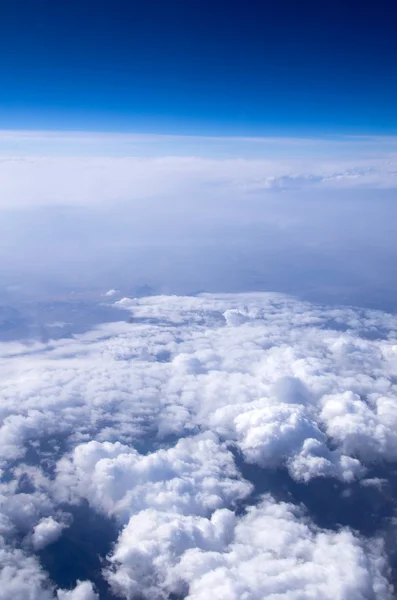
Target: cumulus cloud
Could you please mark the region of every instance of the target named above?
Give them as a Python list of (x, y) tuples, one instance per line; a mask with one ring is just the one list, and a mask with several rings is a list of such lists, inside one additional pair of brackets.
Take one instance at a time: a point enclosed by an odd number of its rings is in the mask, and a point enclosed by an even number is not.
[(69, 590), (54, 590), (53, 584), (49, 581), (47, 573), (42, 569), (37, 559), (33, 556), (29, 556), (19, 549), (6, 544), (5, 540), (0, 535), (0, 575), (1, 597), (6, 600), (99, 600), (99, 596), (95, 593), (91, 582), (86, 581), (77, 583), (76, 587)]
[(265, 597), (297, 598), (390, 598), (384, 550), (379, 540), (366, 540), (350, 529), (322, 530), (301, 509), (266, 496), (257, 507), (244, 510), (255, 498), (255, 489), (241, 474), (236, 456), (266, 472), (281, 470), (299, 484), (331, 478), (347, 487), (362, 479), (376, 465), (396, 461), (396, 435), (397, 317), (386, 313), (359, 309), (318, 306), (278, 294), (203, 294), (195, 297), (163, 296), (120, 300), (116, 305), (130, 312), (130, 321), (107, 324), (71, 338), (43, 343), (4, 343), (0, 345), (1, 389), (1, 448), (0, 521), (4, 543), (1, 557), (6, 598), (23, 598), (30, 580), (33, 599), (67, 598), (92, 600), (97, 594), (90, 582), (76, 583), (75, 590), (56, 590), (32, 553), (55, 541), (69, 520), (62, 511), (83, 501), (116, 524), (119, 535), (103, 572), (114, 591), (129, 599), (140, 593), (150, 598), (166, 598), (171, 591), (196, 600), (207, 597), (255, 600)]
[(56, 490), (61, 499), (73, 501), (75, 497), (87, 499), (96, 509), (125, 521), (130, 515), (152, 507), (160, 510), (176, 512), (180, 514), (207, 514), (224, 505), (231, 505), (250, 494), (251, 485), (241, 480), (234, 463), (232, 454), (209, 432), (196, 437), (182, 439), (173, 447), (142, 455), (132, 448), (119, 443), (99, 442), (91, 442), (77, 446), (74, 450), (71, 458), (64, 458), (59, 461), (57, 467)]
[(76, 587), (71, 590), (58, 590), (57, 595), (57, 600), (99, 600), (99, 596), (95, 592), (92, 583), (87, 581), (78, 581)]
[(48, 587), (48, 581), (45, 573), (41, 569), (37, 560), (33, 557), (25, 556), (21, 550), (17, 549), (7, 548), (2, 540), (0, 540), (0, 582), (3, 598), (6, 600), (25, 600), (29, 598), (33, 600), (53, 600), (53, 596), (52, 592)]
[[(61, 453), (60, 438), (78, 442), (87, 441), (132, 443), (146, 435), (182, 435), (208, 429), (237, 444), (249, 460), (265, 465), (288, 464), (299, 456), (317, 458), (329, 469), (334, 465), (335, 472), (358, 471), (357, 457), (364, 463), (377, 458), (394, 459), (395, 412), (396, 318), (385, 313), (316, 307), (281, 296), (254, 294), (189, 297), (159, 297), (120, 301), (119, 305), (131, 311), (131, 322), (105, 325), (87, 334), (45, 345), (3, 344), (2, 349), (4, 370), (1, 437), (3, 461), (24, 457), (29, 440), (53, 437), (54, 448)], [(241, 316), (230, 321), (230, 311)], [(327, 446), (329, 437), (333, 440), (332, 450)]]
[(237, 524), (232, 542), (223, 553), (211, 551), (201, 552), (196, 548), (185, 554), (175, 571), (189, 582), (188, 598), (197, 600), (207, 598), (209, 593), (214, 598), (222, 598), (226, 592), (229, 598), (237, 599), (244, 597), (250, 600), (268, 597), (292, 599), (297, 598), (365, 598), (369, 596), (385, 598), (391, 597), (391, 588), (382, 574), (384, 566), (380, 548), (375, 545), (367, 552), (363, 543), (349, 531), (327, 532), (319, 530), (303, 518), (295, 507), (275, 503), (268, 497), (260, 506), (250, 509), (246, 517)]
[(46, 546), (56, 541), (61, 535), (63, 530), (67, 525), (59, 522), (54, 519), (51, 516), (46, 518), (41, 519), (40, 521), (34, 528), (32, 536), (32, 542), (35, 550), (41, 550)]
[(142, 595), (148, 598), (156, 598), (165, 596), (170, 588), (167, 582), (170, 572), (178, 563), (184, 553), (189, 549), (198, 547), (202, 550), (222, 550), (232, 538), (236, 520), (234, 513), (226, 509), (216, 510), (209, 518), (148, 509), (132, 517), (121, 533), (114, 551), (110, 557), (110, 565), (105, 571), (105, 575), (115, 592), (127, 598)]
[(347, 599), (392, 598), (392, 589), (385, 576), (387, 571), (380, 542), (373, 541), (370, 545), (349, 530), (332, 532), (319, 529), (306, 517), (299, 507), (277, 502), (267, 495), (257, 507), (251, 507), (245, 516), (238, 518), (228, 511), (216, 511), (210, 520), (201, 518), (194, 519), (149, 512), (133, 519), (123, 531), (111, 559), (112, 566), (106, 574), (115, 592), (125, 597), (166, 598), (171, 591), (193, 600), (203, 600), (207, 598), (259, 600), (265, 597), (290, 600), (301, 598)]

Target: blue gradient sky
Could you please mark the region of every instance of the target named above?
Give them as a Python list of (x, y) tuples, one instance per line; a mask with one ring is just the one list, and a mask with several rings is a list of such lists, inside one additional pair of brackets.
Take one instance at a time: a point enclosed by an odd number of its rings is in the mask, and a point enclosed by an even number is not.
[(217, 135), (288, 135), (340, 133), (397, 133), (397, 9), (394, 2), (359, 3), (345, 2), (296, 2), (177, 0), (128, 1), (71, 0), (67, 2), (19, 0), (2, 2), (0, 8), (0, 129), (65, 129)]

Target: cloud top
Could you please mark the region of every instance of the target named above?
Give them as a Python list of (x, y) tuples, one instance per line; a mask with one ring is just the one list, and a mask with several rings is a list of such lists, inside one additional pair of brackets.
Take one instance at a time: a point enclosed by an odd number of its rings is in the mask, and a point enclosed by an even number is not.
[(25, 598), (28, 588), (34, 600), (65, 598), (93, 600), (98, 593), (90, 581), (76, 581), (72, 590), (55, 589), (34, 552), (42, 552), (48, 544), (61, 544), (64, 527), (72, 520), (66, 513), (84, 503), (114, 524), (119, 534), (103, 565), (102, 575), (114, 592), (125, 598), (165, 599), (171, 592), (196, 600), (211, 597), (256, 600), (265, 596), (289, 600), (323, 598), (388, 600), (391, 596), (386, 552), (380, 531), (370, 539), (349, 528), (321, 529), (303, 507), (277, 498), (272, 488), (259, 498), (253, 483), (245, 479), (238, 464), (254, 465), (265, 483), (272, 473), (281, 472), (295, 485), (332, 480), (347, 493), (361, 482), (364, 488), (383, 495), (382, 487), (373, 476), (374, 465), (385, 465), (396, 461), (396, 420), (397, 318), (387, 313), (348, 308), (333, 308), (305, 303), (281, 294), (204, 294), (196, 297), (158, 296), (117, 301), (132, 316), (128, 322), (106, 324), (73, 338), (41, 343), (5, 343), (0, 346), (1, 388), (1, 482), (2, 584), (9, 597)]

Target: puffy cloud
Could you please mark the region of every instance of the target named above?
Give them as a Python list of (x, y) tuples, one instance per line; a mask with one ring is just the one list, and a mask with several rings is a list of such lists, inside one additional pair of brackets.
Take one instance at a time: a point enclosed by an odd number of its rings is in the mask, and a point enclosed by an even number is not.
[[(0, 519), (5, 542), (1, 565), (8, 565), (3, 587), (11, 597), (25, 596), (27, 581), (32, 579), (32, 598), (96, 598), (90, 582), (79, 583), (74, 591), (54, 590), (36, 559), (26, 553), (50, 541), (66, 522), (61, 512), (66, 504), (86, 500), (92, 509), (114, 519), (121, 531), (104, 572), (115, 591), (130, 599), (145, 589), (148, 597), (166, 598), (169, 591), (188, 593), (191, 599), (233, 597), (254, 600), (268, 596), (284, 598), (389, 598), (382, 547), (375, 540), (366, 542), (350, 530), (321, 531), (300, 510), (266, 497), (260, 505), (241, 516), (242, 505), (252, 501), (252, 488), (236, 467), (233, 451), (263, 469), (284, 469), (299, 483), (320, 477), (335, 478), (348, 485), (376, 464), (395, 460), (397, 407), (397, 317), (380, 312), (318, 306), (276, 294), (202, 295), (195, 297), (163, 296), (118, 301), (117, 305), (131, 312), (130, 322), (107, 324), (73, 338), (42, 343), (4, 343), (0, 348), (2, 419), (0, 430), (2, 469)], [(23, 551), (15, 545), (15, 539), (24, 539)]]
[(397, 414), (394, 397), (375, 394), (370, 394), (364, 399), (357, 394), (350, 391), (325, 397), (321, 417), (325, 424), (328, 435), (338, 442), (345, 451), (352, 455), (356, 455), (368, 460), (375, 456), (383, 455), (390, 460), (395, 460), (397, 456), (397, 450), (394, 433), (397, 425)]
[(167, 597), (167, 576), (188, 549), (197, 547), (203, 550), (221, 551), (232, 538), (236, 519), (234, 513), (226, 509), (221, 509), (214, 512), (210, 518), (158, 511), (153, 509), (148, 509), (131, 518), (128, 524), (121, 533), (113, 553), (110, 557), (110, 566), (105, 570), (105, 574), (115, 593), (127, 598), (143, 595), (147, 598)]
[(234, 463), (233, 456), (223, 445), (219, 444), (213, 434), (207, 433), (196, 437), (182, 439), (173, 447), (142, 455), (132, 448), (119, 443), (99, 442), (94, 441), (77, 446), (74, 450), (71, 458), (63, 458), (58, 462), (55, 488), (58, 496), (63, 500), (72, 501), (76, 498), (85, 498), (98, 510), (125, 521), (133, 514), (149, 508), (181, 514), (207, 514), (225, 505), (231, 506), (251, 493), (251, 485), (241, 479)]
[(226, 597), (233, 599), (244, 598), (248, 600), (258, 600), (263, 597), (292, 599), (305, 598), (351, 598), (362, 599), (370, 597), (377, 598), (391, 598), (392, 590), (382, 572), (385, 567), (380, 548), (373, 544), (372, 549), (365, 548), (365, 543), (349, 531), (329, 532), (319, 530), (303, 517), (298, 508), (283, 504), (277, 504), (268, 497), (260, 506), (251, 508), (246, 516), (237, 524), (233, 541), (222, 553), (212, 551), (200, 552), (197, 548), (186, 552), (175, 571), (190, 584), (187, 598), (197, 600), (207, 598), (209, 594), (215, 599)]
[(43, 515), (48, 515), (54, 512), (55, 508), (53, 503), (46, 492), (42, 490), (31, 490), (25, 492), (20, 490), (20, 479), (16, 469), (15, 471), (10, 473), (13, 477), (10, 483), (0, 483), (0, 515), (6, 519), (22, 533), (26, 534), (36, 525)]
[(245, 516), (238, 518), (228, 511), (216, 511), (211, 519), (171, 516), (149, 511), (132, 519), (121, 535), (111, 558), (112, 567), (106, 573), (114, 591), (129, 599), (139, 596), (156, 599), (167, 598), (169, 592), (185, 594), (189, 600), (203, 600), (210, 597), (216, 599), (259, 600), (265, 597), (290, 600), (318, 598), (331, 599), (386, 599), (392, 597), (392, 589), (386, 578), (387, 570), (380, 543), (375, 541), (370, 544), (348, 530), (327, 531), (317, 528), (298, 507), (283, 503), (277, 503), (268, 495), (258, 506), (249, 508)]
[(78, 581), (76, 587), (71, 590), (58, 590), (57, 595), (57, 600), (99, 600), (99, 597), (97, 593), (95, 593), (92, 583), (87, 581)]
[[(305, 478), (318, 474), (332, 474), (344, 478), (360, 472), (357, 457), (364, 463), (379, 459), (393, 459), (395, 455), (396, 390), (394, 380), (397, 364), (397, 321), (393, 316), (378, 312), (315, 307), (283, 296), (254, 294), (189, 297), (157, 297), (121, 301), (117, 304), (131, 311), (131, 322), (105, 325), (89, 333), (44, 345), (3, 344), (2, 423), (0, 434), (3, 462), (22, 458), (30, 447), (49, 464), (69, 446), (92, 440), (132, 445), (149, 436), (184, 435), (199, 430), (211, 430), (238, 446), (248, 460), (267, 466), (287, 465), (297, 475), (297, 464), (307, 463)], [(243, 316), (236, 322), (230, 323), (230, 314)], [(43, 438), (48, 446), (46, 452), (41, 445)]]
[(98, 600), (99, 598), (90, 582), (78, 582), (75, 588), (68, 590), (64, 590), (60, 589), (56, 592), (53, 585), (49, 580), (47, 574), (41, 567), (37, 559), (33, 556), (29, 556), (19, 549), (7, 544), (4, 539), (0, 535), (0, 575), (1, 597), (4, 600), (57, 600)]
[[(300, 406), (284, 404), (276, 406), (264, 401), (251, 410), (236, 415), (233, 423), (239, 445), (247, 460), (268, 467), (275, 467), (286, 464), (294, 477), (299, 480), (306, 480), (316, 476), (339, 476), (344, 479), (350, 480), (363, 471), (359, 461), (328, 449), (325, 436), (316, 423)], [(239, 407), (243, 411), (248, 407)]]
[(32, 542), (35, 550), (40, 550), (46, 546), (56, 541), (61, 535), (63, 530), (67, 525), (63, 523), (56, 521), (52, 516), (45, 518), (41, 519), (40, 521), (34, 528), (32, 536)]
[(0, 581), (2, 598), (5, 600), (37, 600), (53, 600), (54, 597), (45, 572), (41, 570), (37, 560), (33, 557), (29, 557), (24, 555), (21, 550), (15, 549), (8, 549), (2, 545), (0, 540)]

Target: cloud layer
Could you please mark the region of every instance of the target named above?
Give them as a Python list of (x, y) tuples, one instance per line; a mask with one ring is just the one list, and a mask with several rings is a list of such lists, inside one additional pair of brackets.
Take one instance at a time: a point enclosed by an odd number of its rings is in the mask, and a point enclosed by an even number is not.
[(395, 189), (397, 185), (397, 163), (395, 154), (389, 152), (379, 156), (355, 155), (343, 158), (320, 154), (316, 159), (289, 157), (292, 149), (287, 145), (288, 152), (284, 158), (217, 158), (194, 156), (118, 157), (5, 157), (0, 159), (0, 185), (3, 191), (0, 206), (0, 210), (56, 206), (98, 206), (119, 203), (131, 203), (135, 209), (142, 210), (147, 202), (152, 205), (160, 196), (167, 199), (167, 208), (174, 210), (181, 203), (190, 202), (190, 197), (197, 198), (208, 192), (219, 201), (232, 194), (240, 198), (246, 195), (274, 190), (278, 191), (307, 190), (313, 187), (321, 191), (351, 189)]
[(311, 300), (330, 302), (336, 297), (346, 303), (363, 304), (363, 297), (373, 307), (381, 298), (386, 308), (395, 298), (393, 265), (397, 256), (393, 223), (397, 219), (395, 197), (397, 178), (395, 140), (342, 140), (280, 140), (250, 141), (251, 147), (267, 149), (251, 156), (242, 150), (246, 141), (222, 141), (230, 151), (216, 152), (208, 139), (203, 145), (209, 151), (200, 155), (198, 140), (190, 149), (182, 145), (172, 153), (160, 144), (157, 154), (143, 153), (133, 156), (38, 156), (0, 159), (0, 239), (1, 298), (8, 304), (11, 290), (21, 290), (17, 297), (54, 298), (56, 294), (82, 290), (87, 294), (115, 289), (125, 295), (136, 294), (136, 290), (147, 284), (158, 293), (234, 292), (254, 290), (276, 290), (303, 296)]
[(174, 593), (196, 600), (210, 597), (255, 600), (265, 597), (290, 600), (306, 598), (391, 599), (386, 553), (380, 534), (368, 539), (349, 529), (322, 530), (301, 506), (277, 500), (271, 492), (258, 499), (255, 486), (241, 475), (237, 458), (257, 467), (262, 474), (281, 470), (298, 485), (331, 478), (345, 487), (377, 485), (372, 475), (374, 466), (395, 463), (397, 440), (397, 317), (382, 312), (318, 306), (277, 294), (203, 295), (195, 297), (162, 296), (119, 300), (116, 305), (130, 312), (130, 322), (110, 323), (72, 338), (44, 343), (4, 343), (0, 345), (1, 397), (0, 457), (2, 472), (0, 491), (2, 588), (8, 598), (54, 599), (93, 600), (98, 596), (91, 581), (75, 582), (74, 590), (56, 589), (40, 565), (40, 554), (47, 545), (60, 543), (72, 520), (71, 510), (82, 502), (114, 523), (119, 535), (103, 566), (103, 576), (115, 594), (130, 600), (141, 595), (158, 600)]

